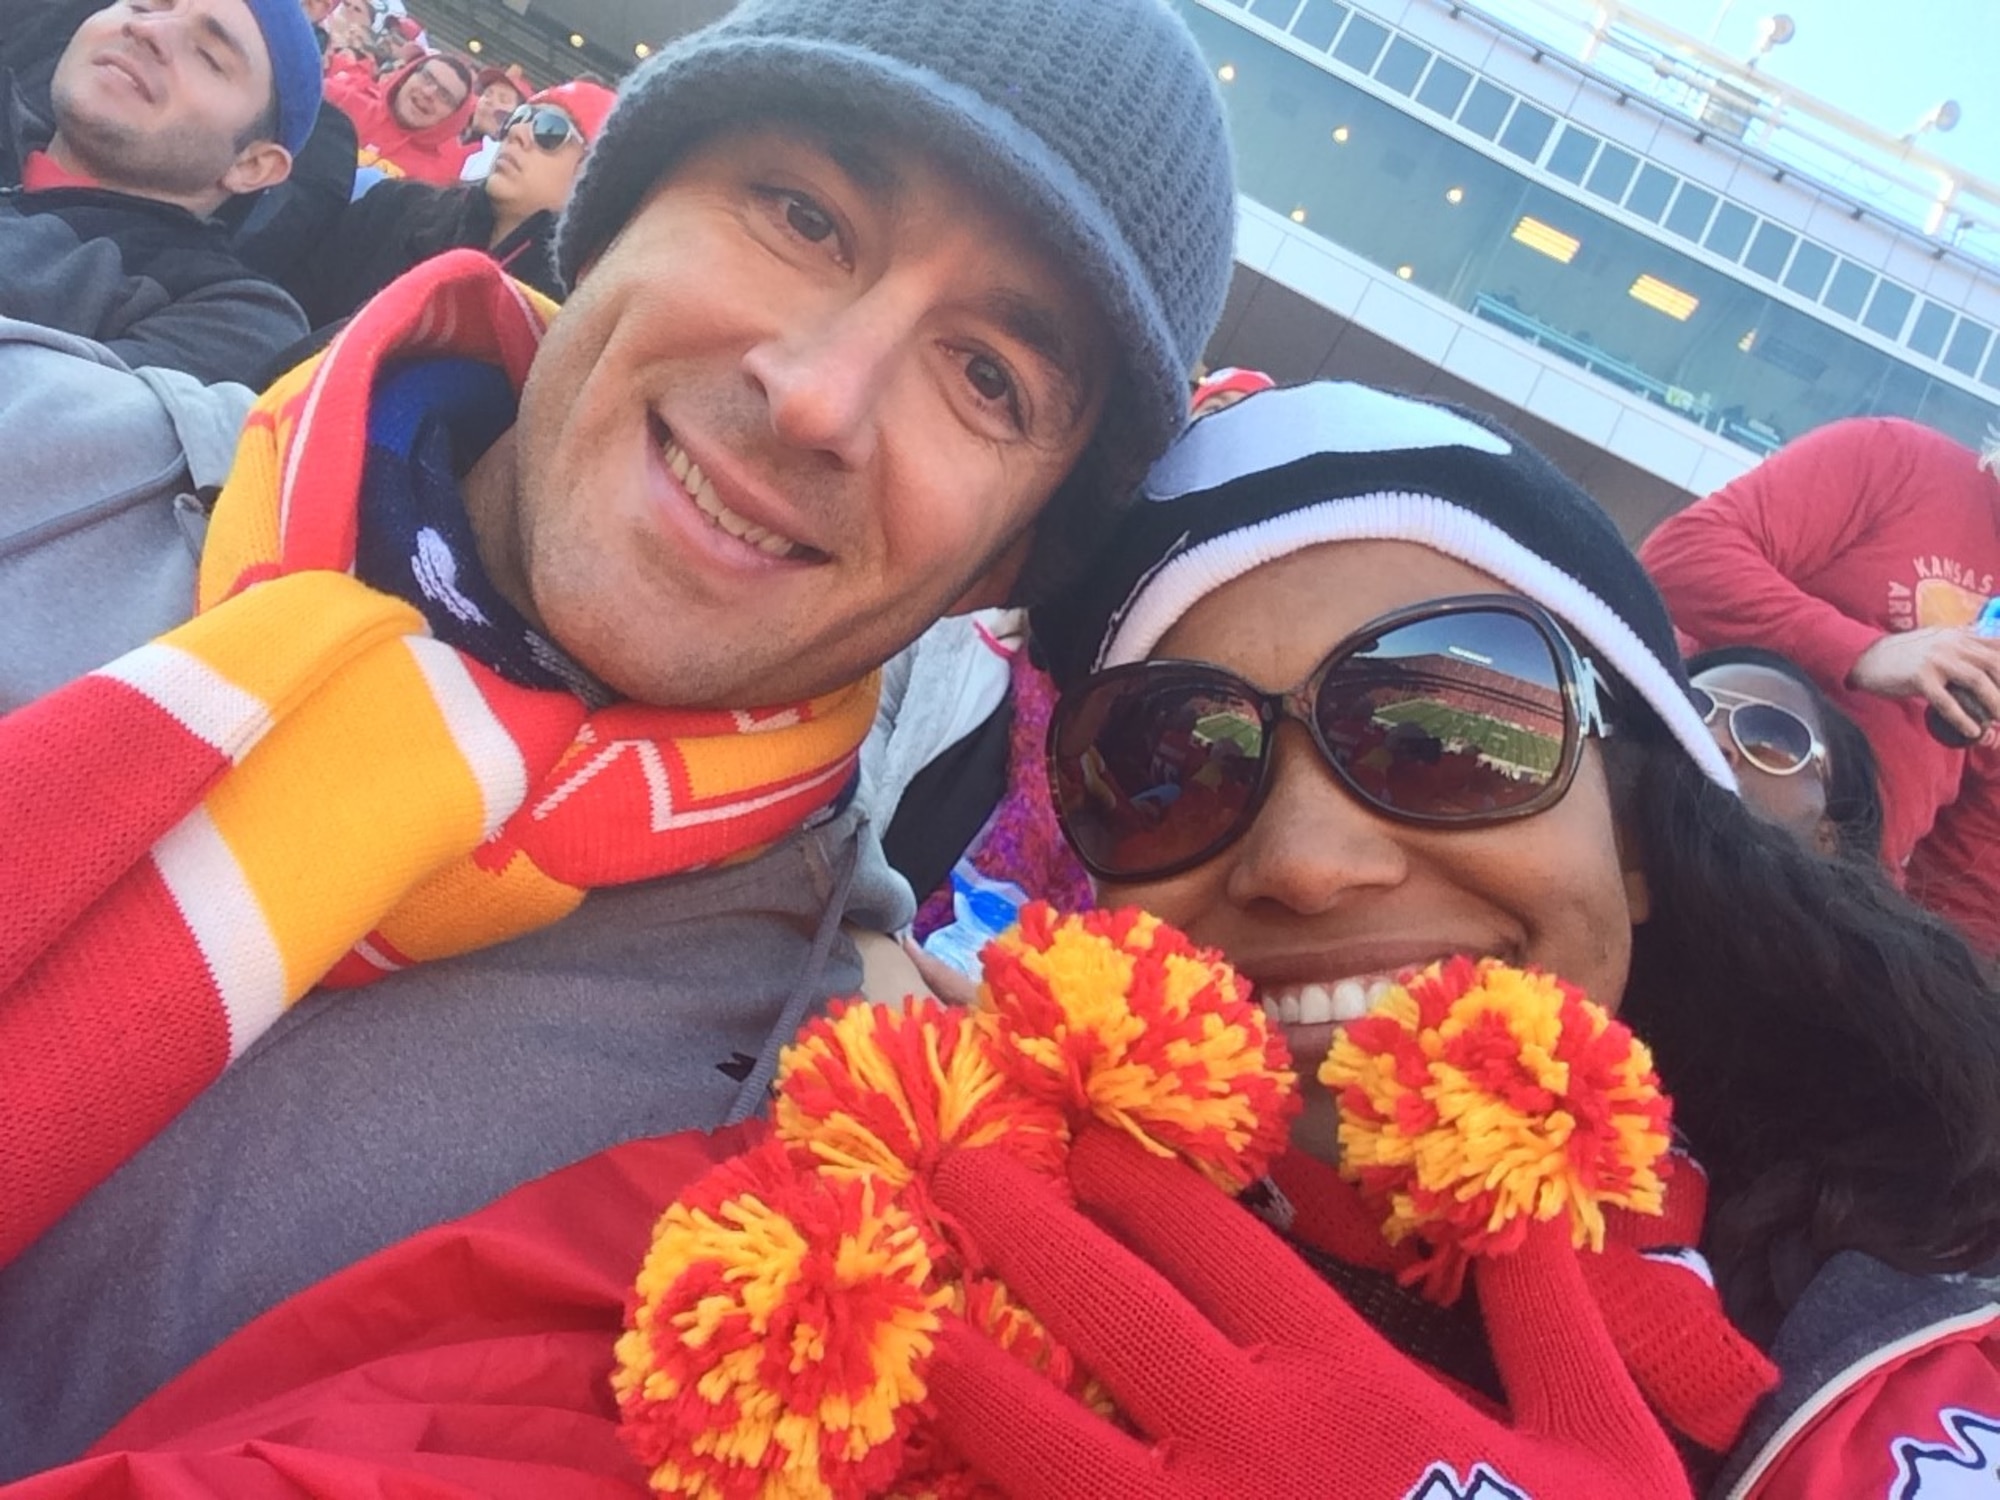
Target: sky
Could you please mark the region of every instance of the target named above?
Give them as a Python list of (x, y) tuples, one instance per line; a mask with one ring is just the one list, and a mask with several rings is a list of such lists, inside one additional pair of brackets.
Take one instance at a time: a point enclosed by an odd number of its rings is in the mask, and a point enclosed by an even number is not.
[[(1908, 131), (1939, 100), (1952, 97), (1960, 104), (1963, 118), (1952, 133), (1925, 135), (1927, 149), (1992, 183), (2000, 183), (2000, 18), (2000, 0), (1635, 0), (1635, 6), (1682, 30), (1746, 60), (1755, 49), (1760, 19), (1774, 13), (1788, 14), (1797, 26), (1793, 40), (1773, 50), (1760, 67), (1775, 77), (1814, 94), (1896, 136)], [(1532, 7), (1488, 4), (1512, 20), (1527, 20)]]

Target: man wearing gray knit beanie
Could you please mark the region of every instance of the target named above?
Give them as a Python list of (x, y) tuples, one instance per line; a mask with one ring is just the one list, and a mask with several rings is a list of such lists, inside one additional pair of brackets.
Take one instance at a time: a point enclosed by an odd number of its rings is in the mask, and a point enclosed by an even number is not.
[[(201, 623), (215, 640), (271, 575), (317, 568), (403, 600), (464, 668), (412, 684), (411, 710), (448, 707), (446, 749), (410, 728), (406, 761), (475, 768), (488, 841), (350, 934), (336, 925), (363, 909), (334, 850), (228, 824), (220, 864), (158, 863), (174, 900), (156, 910), (170, 939), (181, 911), (216, 982), (233, 1063), (97, 1186), (84, 1182), (0, 1272), (0, 1480), (73, 1457), (162, 1382), (289, 1294), (416, 1230), (474, 1210), (524, 1181), (633, 1137), (739, 1121), (761, 1110), (779, 1050), (817, 1005), (862, 983), (850, 927), (893, 931), (909, 906), (851, 798), (853, 762), (880, 664), (944, 614), (1046, 591), (1185, 422), (1186, 382), (1219, 315), (1230, 270), (1235, 193), (1220, 103), (1202, 56), (1164, 0), (748, 0), (721, 22), (661, 52), (632, 74), (588, 157), (557, 242), (570, 297), (559, 312), (514, 286), (484, 257), (442, 256), (382, 292), (311, 367), (288, 376), (262, 402), (209, 531)], [(383, 849), (414, 861), (430, 829), (380, 827)], [(285, 898), (241, 905), (271, 867), (284, 870)], [(374, 793), (421, 821), (425, 799), (377, 782)], [(230, 962), (246, 921), (272, 961)], [(73, 1156), (99, 1150), (98, 1119), (78, 1114)], [(285, 993), (307, 948), (332, 960)], [(256, 643), (267, 662), (307, 646), (281, 638)], [(159, 648), (113, 669), (138, 684)], [(136, 1082), (110, 1105), (148, 1108)], [(254, 782), (256, 753), (223, 774)]]

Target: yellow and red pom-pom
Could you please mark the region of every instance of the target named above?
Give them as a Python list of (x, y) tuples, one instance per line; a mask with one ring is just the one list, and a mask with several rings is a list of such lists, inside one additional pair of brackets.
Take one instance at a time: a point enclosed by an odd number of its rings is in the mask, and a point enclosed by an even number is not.
[(1288, 1054), (1241, 978), (1225, 961), (1149, 915), (1128, 909), (1062, 917), (1039, 901), (1023, 909), (1019, 927), (986, 945), (981, 1003), (1000, 1066), (1030, 1094), (1055, 1104), (1078, 1123), (1091, 1116), (1126, 1131), (1157, 1155), (1180, 1154), (1218, 1184), (1234, 1192), (1257, 1178), (1284, 1144), (1299, 1104)]
[(637, 1304), (618, 1343), (614, 1382), (626, 1444), (648, 1468), (655, 1492), (711, 1500), (758, 1496), (857, 1497), (883, 1492), (906, 1463), (908, 1437), (926, 1392), (920, 1371), (952, 1294), (936, 1285), (928, 1236), (879, 1177), (833, 1177), (804, 1168), (774, 1140), (712, 1172), (662, 1215), (637, 1286)]
[(1023, 1363), (1103, 1416), (1111, 1416), (1116, 1408), (1104, 1386), (1086, 1370), (1025, 1305), (1017, 1300), (1002, 1281), (984, 1275), (969, 1277), (955, 1289), (955, 1309), (966, 1322)]
[(1059, 1181), (1072, 1129), (1094, 1116), (1161, 1154), (1179, 1153), (1226, 1188), (1245, 1186), (1283, 1146), (1298, 1100), (1284, 1047), (1230, 966), (1150, 917), (1127, 912), (1061, 919), (1039, 903), (986, 952), (987, 982), (975, 1013), (914, 1000), (897, 1007), (839, 1004), (804, 1031), (782, 1060), (771, 1141), (698, 1182), (659, 1221), (613, 1376), (626, 1438), (661, 1493), (725, 1500), (894, 1493), (971, 1500), (986, 1490), (921, 1422), (925, 1365), (944, 1316), (957, 1316), (1085, 1403), (1110, 1414), (1109, 1396), (999, 1283), (975, 1273), (977, 1248), (955, 1244), (930, 1206), (925, 1183), (943, 1152), (960, 1147), (1001, 1148)]
[[(954, 1286), (952, 1311), (980, 1334), (1104, 1418), (1115, 1418), (1116, 1408), (1108, 1392), (1047, 1329), (1045, 1325), (998, 1280), (988, 1275), (975, 1275)], [(998, 1500), (1000, 1493), (968, 1466), (937, 1434), (921, 1427), (912, 1435), (907, 1463), (888, 1500)]]
[(776, 1133), (836, 1176), (875, 1173), (899, 1188), (925, 1176), (946, 1146), (998, 1146), (1042, 1172), (1058, 1174), (1069, 1135), (1060, 1110), (1013, 1087), (994, 1064), (984, 1031), (969, 1012), (928, 999), (911, 999), (896, 1007), (837, 1001), (825, 1017), (809, 1024), (781, 1058), (774, 1114)]
[(1495, 962), (1457, 959), (1421, 972), (1338, 1035), (1319, 1075), (1339, 1103), (1341, 1168), (1385, 1214), (1384, 1232), (1393, 1243), (1415, 1234), (1431, 1251), (1406, 1279), (1423, 1278), (1432, 1296), (1456, 1297), (1468, 1255), (1507, 1252), (1520, 1244), (1530, 1223), (1567, 1216), (1576, 1246), (1602, 1249), (1606, 1203), (1645, 1213), (1660, 1213), (1670, 1114), (1645, 1046), (1572, 985)]

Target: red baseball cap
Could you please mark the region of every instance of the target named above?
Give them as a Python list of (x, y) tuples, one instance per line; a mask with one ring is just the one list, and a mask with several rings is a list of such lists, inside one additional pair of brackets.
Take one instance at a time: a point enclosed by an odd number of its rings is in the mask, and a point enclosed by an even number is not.
[(1249, 395), (1274, 388), (1276, 383), (1269, 375), (1257, 370), (1234, 367), (1223, 367), (1212, 372), (1197, 385), (1190, 399), (1190, 411), (1197, 410), (1206, 401), (1223, 394)]
[(594, 141), (616, 100), (616, 93), (611, 89), (592, 81), (579, 79), (545, 89), (533, 95), (527, 102), (531, 104), (550, 104), (559, 108), (570, 117), (587, 143)]
[(488, 65), (479, 69), (474, 82), (474, 92), (480, 92), (497, 83), (509, 84), (524, 99), (533, 91), (517, 69)]

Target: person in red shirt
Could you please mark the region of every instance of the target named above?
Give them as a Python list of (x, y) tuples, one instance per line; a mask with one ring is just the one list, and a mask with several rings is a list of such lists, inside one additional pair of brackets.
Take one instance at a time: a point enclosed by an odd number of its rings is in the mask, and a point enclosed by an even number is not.
[(1981, 726), (1951, 694), (1957, 686), (2000, 722), (2000, 641), (1980, 638), (1969, 627), (2000, 579), (2000, 486), (1990, 469), (2000, 450), (1980, 456), (1933, 429), (1898, 418), (1844, 420), (1819, 429), (1657, 528), (1639, 552), (1681, 630), (1700, 648), (1752, 643), (1797, 661), (1866, 733), (1880, 762), (1885, 813), (1883, 858), (1917, 899), (1955, 921), (1988, 957), (2000, 951), (2000, 735), (1988, 729), (1970, 749), (1947, 748), (1925, 726), (1930, 707), (1962, 732), (1980, 736)]
[(472, 68), (461, 59), (433, 51), (420, 56), (380, 81), (353, 70), (328, 74), (325, 85), (326, 98), (354, 122), (360, 148), (360, 165), (375, 167), (390, 176), (407, 177), (439, 185), (457, 183), (466, 154), (460, 135), (474, 104)]

